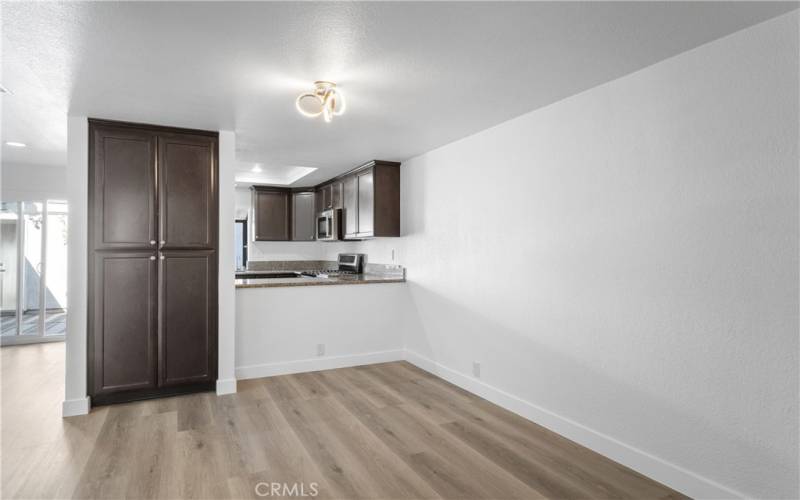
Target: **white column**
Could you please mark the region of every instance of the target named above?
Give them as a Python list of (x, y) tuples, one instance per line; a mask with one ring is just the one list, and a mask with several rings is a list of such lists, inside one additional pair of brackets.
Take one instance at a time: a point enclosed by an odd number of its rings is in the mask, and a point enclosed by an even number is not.
[(235, 287), (234, 283), (235, 259), (233, 243), (235, 230), (235, 132), (220, 130), (219, 135), (219, 220), (218, 271), (218, 376), (216, 390), (218, 395), (236, 393), (235, 364)]
[(88, 122), (86, 116), (69, 116), (67, 126), (67, 197), (69, 205), (68, 224), (68, 286), (67, 293), (69, 310), (67, 315), (65, 393), (61, 412), (64, 417), (89, 413), (90, 403), (87, 393), (87, 256), (88, 182)]

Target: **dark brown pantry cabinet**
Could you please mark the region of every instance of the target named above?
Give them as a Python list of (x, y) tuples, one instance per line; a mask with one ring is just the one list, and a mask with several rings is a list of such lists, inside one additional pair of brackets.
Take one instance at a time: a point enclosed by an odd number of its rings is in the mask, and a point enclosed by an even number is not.
[(88, 388), (93, 404), (103, 404), (213, 389), (217, 375), (218, 134), (210, 132), (89, 119), (89, 297)]

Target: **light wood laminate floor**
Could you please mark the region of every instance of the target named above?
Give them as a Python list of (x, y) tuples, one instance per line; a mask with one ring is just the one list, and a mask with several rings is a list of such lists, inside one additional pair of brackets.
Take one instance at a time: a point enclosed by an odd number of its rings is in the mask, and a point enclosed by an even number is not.
[[(206, 393), (97, 408), (86, 416), (61, 419), (60, 406), (63, 398), (64, 346), (60, 343), (2, 348), (2, 485), (1, 498), (258, 498), (255, 487), (262, 482), (260, 492), (296, 494), (318, 492), (317, 498), (423, 499), (642, 498), (685, 498), (672, 490), (404, 362), (241, 381), (238, 394), (219, 397)], [(285, 489), (270, 490), (272, 482)]]

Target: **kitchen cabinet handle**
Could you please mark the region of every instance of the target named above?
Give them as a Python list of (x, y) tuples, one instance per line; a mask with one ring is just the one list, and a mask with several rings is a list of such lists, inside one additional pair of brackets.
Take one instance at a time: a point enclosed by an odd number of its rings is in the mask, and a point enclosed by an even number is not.
[(154, 256), (150, 256), (150, 260), (152, 261), (156, 260), (156, 257)]
[(165, 258), (164, 254), (163, 256), (162, 254), (160, 257), (160, 260), (164, 260)]
[(160, 243), (161, 245), (165, 245), (166, 241), (165, 240), (161, 240)]
[(150, 240), (150, 245), (155, 245), (156, 243), (156, 241), (154, 240)]

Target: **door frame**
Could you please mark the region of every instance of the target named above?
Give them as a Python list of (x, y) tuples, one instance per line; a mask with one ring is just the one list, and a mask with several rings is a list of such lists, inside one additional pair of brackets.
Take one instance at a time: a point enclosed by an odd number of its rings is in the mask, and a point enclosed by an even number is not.
[(242, 269), (247, 269), (248, 255), (248, 248), (249, 244), (248, 235), (248, 227), (247, 218), (243, 218), (241, 219), (235, 219), (235, 223), (242, 223), (243, 227), (243, 262), (244, 268)]
[[(17, 205), (17, 226), (16, 230), (17, 248), (17, 259), (16, 266), (17, 270), (16, 289), (17, 298), (16, 303), (16, 331), (14, 335), (0, 336), (0, 346), (20, 345), (38, 343), (65, 341), (66, 335), (45, 335), (47, 308), (46, 300), (47, 286), (47, 252), (48, 208), (49, 197), (39, 200), (26, 200), (14, 201)], [(42, 258), (42, 265), (39, 277), (39, 315), (37, 319), (37, 333), (30, 335), (21, 335), (24, 307), (25, 277), (25, 228), (23, 208), (23, 203), (38, 203), (42, 203), (42, 236), (40, 244), (40, 254)]]

